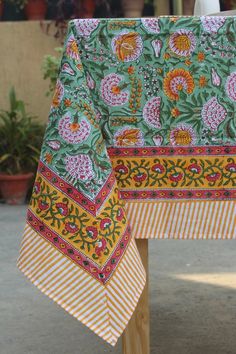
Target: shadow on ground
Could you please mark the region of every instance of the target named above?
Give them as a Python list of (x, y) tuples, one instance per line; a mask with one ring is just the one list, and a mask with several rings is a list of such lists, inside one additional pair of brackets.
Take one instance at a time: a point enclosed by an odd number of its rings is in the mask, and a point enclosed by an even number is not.
[[(151, 312), (151, 354), (236, 354), (236, 337), (234, 333), (236, 324), (236, 272), (235, 241), (207, 241), (155, 240), (150, 242), (150, 290)], [(18, 255), (24, 224), (26, 207), (12, 207), (0, 204), (0, 328), (0, 354), (100, 354), (104, 353), (121, 354), (121, 342), (114, 348), (110, 347), (32, 285), (16, 267), (16, 260)]]

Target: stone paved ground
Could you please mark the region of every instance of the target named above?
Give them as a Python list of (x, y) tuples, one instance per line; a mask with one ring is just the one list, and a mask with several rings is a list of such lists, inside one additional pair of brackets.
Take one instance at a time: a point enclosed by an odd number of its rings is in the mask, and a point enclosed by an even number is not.
[[(236, 316), (236, 241), (183, 241), (166, 240), (162, 241), (150, 241), (150, 269), (151, 331), (151, 354), (236, 354), (236, 338), (235, 334)], [(121, 354), (121, 342), (114, 349), (106, 344), (42, 293), (26, 279), (16, 267), (16, 262), (24, 224), (26, 206), (16, 207), (0, 205), (0, 354), (100, 354), (104, 353)]]

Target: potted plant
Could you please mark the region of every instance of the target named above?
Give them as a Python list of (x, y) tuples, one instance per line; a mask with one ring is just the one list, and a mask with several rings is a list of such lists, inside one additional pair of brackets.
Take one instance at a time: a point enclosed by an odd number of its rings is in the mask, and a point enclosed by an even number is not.
[(45, 18), (47, 10), (47, 1), (45, 0), (28, 0), (25, 6), (25, 13), (28, 20), (41, 20)]
[(48, 55), (44, 56), (42, 65), (43, 77), (45, 80), (48, 79), (50, 80), (49, 86), (49, 90), (46, 92), (46, 96), (52, 95), (54, 91), (57, 79), (59, 67), (60, 65), (63, 48), (61, 47), (57, 47), (54, 49), (58, 54), (58, 56)]
[(3, 13), (3, 0), (0, 0), (0, 20), (1, 20)]
[(20, 10), (24, 9), (25, 13), (26, 16), (28, 20), (39, 20), (44, 19), (46, 14), (47, 8), (47, 0), (5, 0), (15, 6), (16, 10)]
[(34, 120), (36, 118), (26, 113), (24, 102), (16, 98), (16, 94), (14, 88), (11, 88), (9, 94), (10, 106), (10, 110), (1, 110), (0, 115), (0, 188), (2, 196), (8, 204), (20, 204), (24, 203), (28, 188), (31, 181), (36, 170), (40, 153), (40, 150), (45, 128), (44, 125)]

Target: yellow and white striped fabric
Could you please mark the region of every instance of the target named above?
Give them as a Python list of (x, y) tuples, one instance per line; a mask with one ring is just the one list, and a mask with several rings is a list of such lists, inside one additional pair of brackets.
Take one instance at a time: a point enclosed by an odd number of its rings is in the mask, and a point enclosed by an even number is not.
[(19, 268), (41, 291), (102, 338), (112, 345), (115, 345), (118, 339), (124, 330), (136, 306), (145, 283), (145, 272), (139, 258), (134, 240), (132, 240), (119, 266), (106, 286), (103, 285), (83, 270), (76, 265), (41, 237), (28, 225), (25, 228), (24, 235), (21, 246), (20, 255), (17, 262)]
[(182, 201), (161, 201), (157, 202), (147, 201), (140, 201), (126, 202), (127, 213), (132, 227), (133, 237), (138, 238), (151, 239), (155, 238), (162, 239), (166, 238), (169, 239), (236, 239), (236, 208), (235, 201)]

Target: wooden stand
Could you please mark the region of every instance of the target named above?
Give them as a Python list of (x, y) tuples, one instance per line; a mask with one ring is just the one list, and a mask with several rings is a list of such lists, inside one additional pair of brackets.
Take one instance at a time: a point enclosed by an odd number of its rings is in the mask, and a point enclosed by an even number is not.
[(149, 311), (149, 303), (148, 280), (148, 240), (137, 239), (136, 241), (139, 252), (141, 256), (142, 261), (146, 271), (147, 277), (146, 285), (140, 299), (136, 309), (124, 333), (122, 338), (122, 342), (123, 354), (150, 354), (150, 334)]

